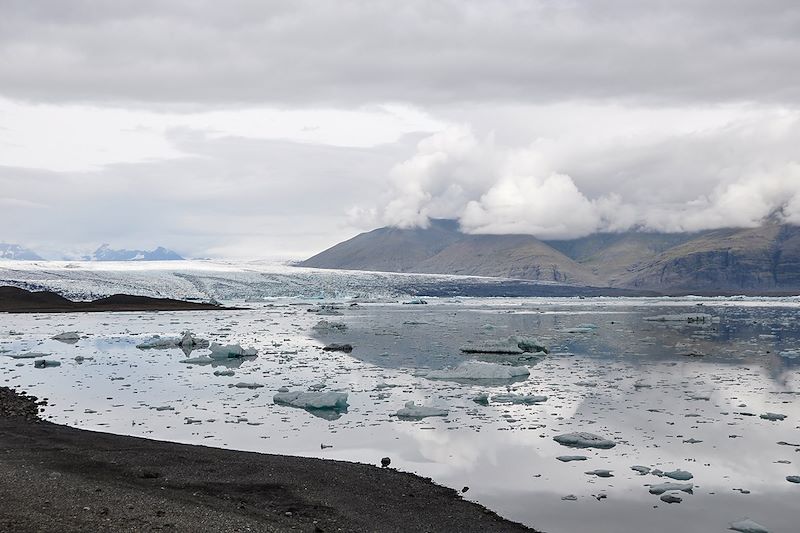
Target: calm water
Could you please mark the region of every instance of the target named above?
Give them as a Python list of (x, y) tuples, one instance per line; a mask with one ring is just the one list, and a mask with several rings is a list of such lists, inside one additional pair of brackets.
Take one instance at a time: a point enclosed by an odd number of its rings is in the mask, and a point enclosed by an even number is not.
[[(800, 486), (785, 481), (786, 475), (800, 475), (800, 356), (800, 299), (461, 299), (430, 299), (428, 305), (342, 302), (341, 316), (319, 316), (309, 311), (319, 304), (278, 298), (246, 310), (200, 313), (0, 315), (0, 367), (4, 382), (52, 400), (45, 414), (50, 420), (88, 429), (247, 450), (325, 457), (377, 464), (382, 456), (391, 456), (393, 467), (427, 476), (454, 488), (470, 487), (465, 497), (484, 503), (505, 516), (550, 532), (725, 532), (729, 522), (748, 516), (775, 532), (798, 532)], [(465, 342), (506, 338), (511, 334), (537, 338), (551, 349), (548, 357), (476, 356), (483, 360), (529, 366), (531, 374), (526, 380), (487, 383), (429, 380), (420, 374), (471, 359), (458, 350)], [(223, 367), (186, 365), (182, 350), (139, 350), (134, 346), (154, 334), (175, 335), (186, 329), (216, 342), (236, 342), (259, 349), (258, 358), (230, 363), (236, 374), (230, 378), (212, 374)], [(272, 395), (281, 387), (303, 389), (316, 384), (349, 393), (350, 408), (338, 418), (272, 403)], [(693, 494), (677, 492), (683, 502), (666, 505), (647, 488), (670, 479), (631, 471), (631, 465), (692, 472)], [(618, 443), (610, 450), (575, 450), (558, 445), (551, 437), (570, 431), (590, 431)], [(508, 392), (547, 395), (548, 401), (536, 405), (478, 404), (472, 399), (479, 394)], [(449, 409), (448, 417), (398, 421), (392, 414), (409, 400)], [(715, 318), (699, 324), (645, 321), (655, 315), (702, 312)], [(25, 351), (46, 352), (62, 366), (36, 370), (32, 361), (7, 357)], [(321, 334), (311, 329), (322, 318), (347, 324), (347, 331)], [(319, 348), (328, 342), (348, 342), (356, 347), (351, 354), (323, 353)], [(85, 336), (73, 345), (49, 339), (53, 334), (78, 329)], [(587, 461), (563, 463), (555, 459), (558, 455), (587, 455)], [(265, 385), (252, 391), (228, 386), (241, 381)], [(611, 469), (614, 477), (602, 478), (584, 473), (596, 469)], [(785, 421), (768, 421), (758, 416), (768, 412), (785, 414)]]

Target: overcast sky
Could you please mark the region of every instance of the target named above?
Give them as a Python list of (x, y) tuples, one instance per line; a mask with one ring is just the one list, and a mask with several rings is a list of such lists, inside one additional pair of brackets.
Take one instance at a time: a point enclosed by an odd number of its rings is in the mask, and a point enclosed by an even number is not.
[(87, 1), (0, 0), (0, 241), (23, 243), (50, 257), (89, 250), (104, 242), (127, 248), (169, 247), (190, 257), (304, 257), (362, 231), (384, 225), (424, 226), (430, 217), (458, 218), (466, 232), (533, 234), (542, 238), (572, 238), (600, 231), (644, 230), (673, 231), (756, 225), (769, 214), (800, 224), (800, 3), (794, 0), (389, 1)]

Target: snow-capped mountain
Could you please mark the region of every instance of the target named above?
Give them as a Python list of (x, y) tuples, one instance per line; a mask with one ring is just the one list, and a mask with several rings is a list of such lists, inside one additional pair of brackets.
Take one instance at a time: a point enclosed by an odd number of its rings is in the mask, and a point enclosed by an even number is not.
[(138, 250), (113, 249), (107, 244), (103, 244), (92, 254), (83, 258), (89, 261), (153, 261), (176, 260), (182, 260), (185, 259), (175, 252), (163, 247), (158, 247), (152, 251)]
[(44, 259), (34, 252), (18, 244), (0, 243), (0, 259), (23, 260), (41, 260)]

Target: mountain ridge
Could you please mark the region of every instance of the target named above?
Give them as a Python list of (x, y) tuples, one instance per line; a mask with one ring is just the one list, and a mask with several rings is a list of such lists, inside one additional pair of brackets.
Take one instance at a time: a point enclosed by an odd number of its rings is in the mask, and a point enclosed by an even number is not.
[(318, 268), (473, 275), (553, 282), (569, 285), (655, 290), (667, 293), (692, 291), (728, 293), (732, 291), (753, 292), (776, 292), (800, 289), (800, 227), (771, 221), (757, 228), (731, 228), (684, 233), (652, 233), (637, 231), (614, 233), (600, 233), (572, 240), (541, 240), (529, 235), (471, 235), (460, 232), (456, 220), (431, 220), (430, 227), (405, 229), (386, 227), (359, 234), (303, 261), (297, 265)]

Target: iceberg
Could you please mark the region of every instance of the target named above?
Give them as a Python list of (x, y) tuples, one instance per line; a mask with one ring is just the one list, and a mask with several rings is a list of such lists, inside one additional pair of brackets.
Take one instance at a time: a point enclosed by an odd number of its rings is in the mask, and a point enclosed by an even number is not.
[(64, 332), (51, 337), (51, 339), (59, 341), (66, 343), (74, 343), (79, 340), (81, 335), (80, 332), (74, 331), (69, 332)]
[(325, 332), (338, 331), (343, 332), (347, 330), (347, 325), (343, 323), (339, 322), (329, 321), (323, 319), (313, 326), (312, 329), (318, 331)]
[(548, 349), (541, 343), (535, 339), (521, 338), (512, 336), (505, 339), (496, 339), (469, 343), (462, 346), (459, 350), (465, 353), (518, 355), (525, 353), (540, 353), (543, 355), (548, 353)]
[(506, 394), (500, 394), (496, 395), (491, 398), (492, 402), (497, 403), (505, 403), (529, 405), (547, 401), (548, 397), (547, 396), (533, 395), (525, 395), (508, 393)]
[(688, 493), (692, 493), (693, 489), (693, 483), (687, 483), (683, 484), (681, 483), (667, 482), (655, 485), (652, 485), (649, 490), (650, 494), (659, 495), (671, 491), (680, 491)]
[(239, 344), (223, 345), (216, 343), (212, 343), (209, 348), (211, 352), (209, 357), (213, 359), (224, 359), (248, 357), (252, 357), (257, 355), (257, 350), (253, 348), (245, 349)]
[(454, 368), (432, 371), (429, 372), (424, 376), (430, 379), (462, 380), (506, 380), (530, 375), (530, 371), (525, 366), (512, 366), (480, 361), (466, 361)]
[(416, 418), (418, 419), (435, 416), (441, 416), (443, 417), (448, 415), (448, 410), (429, 406), (419, 405), (415, 405), (414, 401), (405, 402), (405, 406), (397, 411), (394, 415), (400, 418)]
[(273, 397), (274, 403), (288, 405), (295, 407), (306, 409), (346, 409), (348, 406), (348, 393), (344, 392), (316, 392), (312, 391), (306, 392), (295, 391), (291, 392), (278, 392)]
[(606, 449), (613, 448), (616, 444), (615, 442), (587, 432), (574, 432), (556, 436), (552, 438), (560, 444), (570, 447), (587, 448), (597, 448)]
[(34, 361), (34, 368), (42, 368), (57, 367), (61, 365), (61, 361), (42, 359), (38, 359)]

